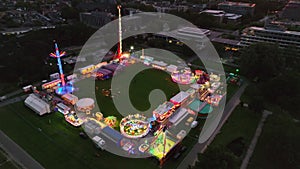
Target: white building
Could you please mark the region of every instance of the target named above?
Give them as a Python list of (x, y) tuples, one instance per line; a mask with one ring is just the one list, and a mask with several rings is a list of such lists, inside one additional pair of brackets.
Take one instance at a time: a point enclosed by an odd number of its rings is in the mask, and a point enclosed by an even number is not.
[(288, 31), (283, 28), (280, 28), (280, 26), (277, 26), (277, 28), (274, 24), (273, 27), (269, 26), (264, 28), (265, 27), (249, 27), (243, 30), (240, 43), (241, 46), (248, 46), (254, 43), (262, 42), (271, 43), (276, 43), (281, 47), (293, 47), (299, 50), (300, 50), (300, 32), (294, 31)]
[(39, 115), (41, 116), (47, 113), (50, 113), (51, 112), (50, 107), (50, 105), (40, 98), (34, 94), (30, 94), (25, 100), (24, 102), (26, 106), (27, 106), (34, 111)]
[(155, 38), (162, 39), (167, 41), (170, 43), (175, 43), (178, 45), (182, 45), (183, 43), (182, 41), (186, 40), (188, 41), (192, 40), (197, 42), (197, 46), (199, 49), (203, 49), (204, 48), (206, 43), (209, 41), (206, 37), (210, 36), (211, 32), (210, 30), (206, 29), (202, 29), (195, 27), (182, 27), (171, 31), (167, 30), (168, 31), (163, 31), (159, 33), (154, 35)]
[(238, 22), (240, 22), (243, 15), (235, 13), (228, 13), (223, 10), (212, 10), (208, 9), (210, 10), (205, 10), (199, 13), (201, 14), (205, 14), (213, 16), (217, 18), (218, 18), (219, 22), (223, 22), (224, 21), (233, 23)]

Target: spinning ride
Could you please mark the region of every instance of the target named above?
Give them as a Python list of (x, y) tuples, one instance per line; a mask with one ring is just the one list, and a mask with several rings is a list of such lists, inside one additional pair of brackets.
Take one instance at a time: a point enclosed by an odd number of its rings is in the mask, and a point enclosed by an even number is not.
[(137, 115), (130, 115), (122, 119), (120, 123), (120, 130), (123, 136), (130, 138), (140, 138), (145, 136), (149, 133), (150, 127), (150, 125), (145, 116), (141, 116), (143, 115), (135, 114)]

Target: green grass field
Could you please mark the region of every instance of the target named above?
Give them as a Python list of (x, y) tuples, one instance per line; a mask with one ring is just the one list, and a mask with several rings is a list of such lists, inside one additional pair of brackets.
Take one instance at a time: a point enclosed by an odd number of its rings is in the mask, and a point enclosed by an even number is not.
[(237, 140), (241, 137), (244, 146), (239, 150), (243, 150), (242, 151), (241, 155), (237, 157), (240, 163), (241, 163), (250, 143), (255, 133), (258, 124), (261, 117), (261, 113), (256, 113), (246, 108), (245, 108), (238, 106), (234, 111), (222, 128), (212, 143), (209, 147), (223, 146), (226, 147), (235, 140)]
[[(147, 69), (136, 74), (129, 86), (128, 93), (129, 91), (129, 97), (132, 104), (137, 110), (144, 111), (148, 110), (150, 108), (149, 95), (153, 90), (157, 89), (163, 91), (165, 95), (167, 100), (168, 100), (182, 89), (188, 89), (189, 86), (179, 86), (172, 81), (170, 75), (163, 71), (155, 69)], [(101, 81), (94, 81), (96, 90), (80, 90), (74, 94), (81, 98), (90, 96), (95, 94), (97, 101), (98, 105), (102, 113), (106, 116), (112, 115), (118, 117), (119, 119), (122, 118), (121, 112), (116, 109), (113, 99), (102, 94), (102, 89), (108, 90), (111, 89), (112, 83), (112, 79)], [(127, 72), (139, 70), (139, 68), (143, 64), (135, 64), (128, 67), (124, 71), (117, 74), (118, 81), (125, 82), (127, 81)], [(74, 85), (79, 87), (88, 85), (91, 83), (91, 79), (87, 79), (79, 82)], [(119, 90), (126, 94), (126, 89), (123, 89), (124, 84), (120, 83), (121, 84), (115, 84), (113, 90)], [(164, 101), (160, 100), (155, 100), (154, 107), (156, 107)]]
[[(232, 114), (221, 130), (220, 134), (217, 135), (212, 145), (216, 145), (220, 144), (225, 146), (233, 140), (239, 137), (243, 137), (245, 140), (246, 144), (250, 143), (255, 132), (259, 121), (261, 117), (261, 113), (256, 113), (246, 108), (238, 106), (233, 112)], [(253, 133), (251, 134), (248, 133)]]
[(270, 109), (273, 113), (266, 121), (261, 135), (258, 141), (254, 152), (249, 164), (248, 169), (280, 169), (284, 168), (293, 169), (299, 169), (300, 167), (299, 160), (300, 162), (300, 144), (299, 146), (300, 138), (300, 122), (296, 120), (288, 113), (284, 112), (275, 105)]
[[(0, 109), (1, 118), (0, 119), (0, 128), (11, 138), (31, 155), (46, 168), (61, 169), (69, 168), (76, 169), (88, 168), (115, 169), (126, 169), (137, 168), (152, 169), (159, 168), (157, 160), (145, 159), (132, 159), (120, 157), (104, 151), (98, 150), (90, 139), (82, 139), (78, 134), (83, 130), (80, 128), (75, 128), (66, 122), (60, 113), (54, 113), (41, 117), (36, 114), (25, 106), (23, 102), (19, 102)], [(139, 109), (146, 110), (149, 106), (147, 98), (151, 90), (156, 89), (162, 89), (165, 93), (168, 100), (172, 95), (178, 91), (178, 87), (174, 83), (170, 81), (170, 77), (165, 72), (154, 70), (148, 70), (143, 73), (138, 75), (134, 78), (136, 82), (129, 88), (136, 89), (129, 93), (134, 105)], [(120, 121), (121, 116), (114, 107), (112, 100), (101, 94), (97, 94), (97, 102), (102, 106), (101, 110), (105, 116), (110, 115), (116, 115)], [(169, 159), (163, 168), (170, 169), (174, 169), (197, 141), (196, 134), (192, 134), (184, 140), (183, 145), (187, 145), (188, 149), (178, 160)], [(110, 85), (110, 80), (105, 81), (97, 81), (96, 84), (99, 88), (98, 90), (103, 88), (107, 89)], [(191, 133), (199, 133), (199, 128), (191, 131)], [(155, 78), (155, 83), (152, 82)]]
[[(90, 139), (83, 139), (78, 135), (83, 129), (73, 127), (65, 121), (63, 116), (59, 113), (54, 113), (41, 117), (37, 115), (31, 110), (25, 106), (23, 102), (19, 102), (0, 109), (1, 118), (0, 119), (0, 128), (11, 138), (31, 155), (46, 168), (60, 169), (70, 168), (74, 169), (91, 168), (112, 169), (126, 169), (137, 168), (152, 169), (159, 168), (157, 160), (145, 159), (130, 159), (117, 156), (105, 151), (98, 150)], [(179, 86), (171, 81), (170, 76), (165, 72), (153, 69), (149, 69), (139, 73), (134, 77), (132, 82), (129, 87), (129, 95), (132, 103), (136, 109), (143, 111), (149, 109), (150, 105), (148, 96), (153, 89), (159, 89), (163, 91), (168, 100), (179, 91), (179, 87), (186, 89), (188, 87)], [(110, 90), (111, 80), (97, 81), (93, 82), (98, 89), (89, 91), (79, 90), (77, 94), (80, 98), (90, 96), (92, 93), (96, 95), (97, 102), (100, 107), (104, 117), (111, 115), (116, 116), (120, 121), (122, 116), (117, 110), (111, 98), (106, 96), (101, 93), (102, 89)], [(187, 146), (187, 150), (176, 160), (170, 158), (163, 168), (168, 169), (173, 169), (177, 167), (181, 161), (197, 141), (200, 132), (205, 120), (201, 120), (197, 128), (191, 130), (188, 136), (183, 140), (182, 144)], [(83, 86), (88, 85), (89, 80), (84, 80), (79, 82), (78, 86)], [(124, 73), (117, 74), (118, 78), (126, 80)], [(157, 99), (158, 103), (162, 103)], [(230, 91), (235, 93), (235, 90)]]

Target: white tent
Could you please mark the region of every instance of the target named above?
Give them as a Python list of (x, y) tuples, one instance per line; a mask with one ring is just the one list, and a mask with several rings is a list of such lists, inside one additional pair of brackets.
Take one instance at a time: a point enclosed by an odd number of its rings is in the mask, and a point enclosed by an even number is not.
[(47, 114), (45, 113), (49, 113), (51, 112), (50, 107), (50, 105), (43, 100), (39, 98), (39, 97), (34, 94), (30, 94), (25, 100), (24, 102), (26, 106), (27, 106), (41, 116), (42, 115)]

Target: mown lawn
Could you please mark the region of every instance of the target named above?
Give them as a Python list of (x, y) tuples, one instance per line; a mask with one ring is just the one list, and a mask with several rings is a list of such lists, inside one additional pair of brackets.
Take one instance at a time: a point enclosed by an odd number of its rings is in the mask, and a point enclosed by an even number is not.
[(242, 107), (238, 106), (233, 112), (227, 121), (222, 128), (220, 133), (217, 135), (215, 140), (214, 140), (212, 145), (216, 145), (220, 144), (221, 145), (225, 145), (225, 146), (233, 140), (239, 137), (243, 137), (248, 145), (250, 143), (255, 132), (259, 121), (261, 117), (261, 114), (252, 111), (247, 108)]
[[(252, 111), (247, 108), (242, 107), (238, 106), (231, 115), (220, 131), (220, 132), (209, 147), (214, 147), (219, 146), (226, 147), (230, 149), (229, 145), (233, 145), (233, 147), (237, 146), (241, 146), (238, 148), (241, 152), (241, 155), (237, 155), (238, 159), (241, 163), (250, 143), (254, 135), (260, 119), (261, 118), (261, 114)], [(238, 140), (242, 141), (238, 143), (233, 143), (233, 142)]]
[(300, 144), (299, 146), (300, 138), (300, 122), (293, 118), (288, 112), (283, 112), (274, 104), (272, 110), (273, 113), (267, 120), (265, 124), (261, 135), (258, 141), (254, 152), (249, 164), (248, 169), (280, 169), (284, 168), (293, 169), (300, 169)]
[[(1, 118), (0, 119), (0, 128), (11, 138), (31, 155), (47, 169), (64, 169), (68, 168), (77, 169), (92, 169), (96, 168), (107, 169), (130, 169), (134, 168), (155, 169), (159, 168), (157, 160), (145, 159), (132, 159), (120, 157), (105, 151), (98, 150), (90, 139), (83, 139), (78, 135), (83, 129), (73, 127), (65, 121), (61, 113), (54, 113), (41, 117), (36, 114), (25, 106), (23, 102), (19, 102), (0, 109)], [(148, 95), (152, 89), (161, 89), (165, 94), (168, 100), (172, 95), (178, 91), (178, 87), (174, 83), (170, 81), (170, 77), (165, 73), (157, 70), (148, 70), (138, 75), (133, 79), (137, 82), (130, 86), (130, 97), (134, 105), (139, 109), (144, 110), (149, 108)], [(193, 129), (190, 137), (184, 138), (183, 145), (188, 146), (188, 150), (184, 152), (178, 160), (170, 159), (163, 168), (170, 169), (176, 168), (184, 157), (196, 142), (198, 140), (194, 137), (199, 129)], [(111, 99), (101, 94), (97, 94), (97, 101), (100, 106), (104, 106), (100, 109), (103, 111), (104, 116), (113, 115), (117, 116), (119, 121), (121, 116), (115, 108)], [(110, 80), (105, 81), (95, 81), (98, 88), (98, 93), (103, 88), (107, 89), (110, 85)], [(82, 92), (88, 96), (90, 93)]]

